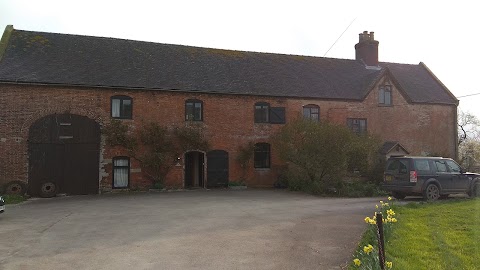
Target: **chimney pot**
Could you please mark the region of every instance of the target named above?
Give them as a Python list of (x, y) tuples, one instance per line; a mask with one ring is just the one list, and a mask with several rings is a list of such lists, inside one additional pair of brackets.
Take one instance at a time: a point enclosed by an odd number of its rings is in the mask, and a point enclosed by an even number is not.
[(378, 48), (379, 42), (374, 39), (374, 32), (363, 31), (365, 32), (359, 34), (359, 42), (355, 46), (356, 60), (362, 60), (366, 66), (378, 66)]

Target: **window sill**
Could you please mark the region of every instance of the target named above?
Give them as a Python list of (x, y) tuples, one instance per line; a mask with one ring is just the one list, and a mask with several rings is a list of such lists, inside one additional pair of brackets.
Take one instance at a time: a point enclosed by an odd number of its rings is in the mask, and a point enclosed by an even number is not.
[(272, 169), (270, 168), (254, 168), (256, 172), (257, 171), (269, 171)]
[(378, 104), (378, 107), (393, 107), (392, 103), (391, 105), (382, 104)]
[(133, 120), (133, 118), (127, 118), (115, 117), (111, 117), (111, 119), (116, 120), (123, 120), (121, 121), (128, 120)]

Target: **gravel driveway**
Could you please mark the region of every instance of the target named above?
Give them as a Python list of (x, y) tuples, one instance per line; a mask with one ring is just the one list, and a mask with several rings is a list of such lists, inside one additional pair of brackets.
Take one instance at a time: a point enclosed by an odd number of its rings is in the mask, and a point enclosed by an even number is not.
[(342, 269), (351, 259), (351, 255), (365, 228), (364, 217), (373, 214), (376, 198), (349, 199), (333, 198), (323, 198), (280, 190), (249, 190), (239, 191), (219, 190), (201, 191), (162, 193), (113, 194), (97, 196), (77, 196), (46, 199), (33, 199), (19, 205), (8, 205), (5, 213), (0, 216), (0, 269)]

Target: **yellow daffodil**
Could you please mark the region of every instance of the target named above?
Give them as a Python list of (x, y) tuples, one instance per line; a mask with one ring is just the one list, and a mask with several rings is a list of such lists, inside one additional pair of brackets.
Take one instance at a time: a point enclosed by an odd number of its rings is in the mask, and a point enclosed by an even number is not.
[(383, 201), (380, 201), (380, 204), (383, 204)]
[(386, 211), (389, 216), (394, 216), (395, 214), (395, 212), (391, 209), (390, 209)]
[(392, 199), (392, 197), (389, 196), (388, 199), (390, 202)]
[(375, 206), (377, 210), (379, 207), (378, 205)]
[(397, 219), (396, 218), (392, 218), (391, 222), (394, 223), (398, 222), (397, 221)]
[(370, 221), (370, 217), (367, 217), (364, 219), (366, 223), (369, 223)]
[(363, 253), (370, 254), (373, 250), (373, 246), (369, 244), (368, 246), (364, 246), (363, 250), (365, 252)]
[(360, 266), (361, 265), (361, 261), (357, 258), (353, 260), (353, 261), (356, 266)]
[(388, 268), (392, 268), (393, 264), (392, 262), (388, 262), (388, 260), (385, 264)]

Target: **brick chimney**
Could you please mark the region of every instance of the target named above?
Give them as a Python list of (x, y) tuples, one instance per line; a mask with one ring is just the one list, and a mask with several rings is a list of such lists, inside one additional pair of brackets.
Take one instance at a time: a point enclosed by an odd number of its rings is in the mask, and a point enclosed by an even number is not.
[(362, 60), (366, 66), (378, 66), (378, 48), (379, 42), (374, 39), (374, 32), (369, 32), (365, 31), (359, 34), (359, 42), (355, 46), (356, 56), (356, 60)]

